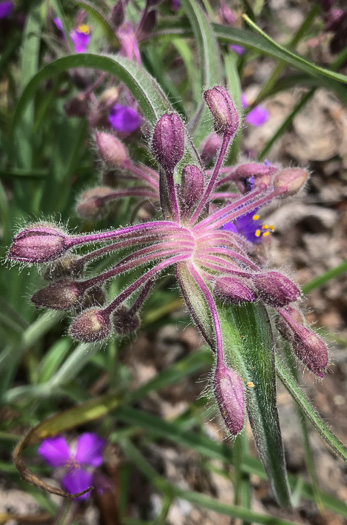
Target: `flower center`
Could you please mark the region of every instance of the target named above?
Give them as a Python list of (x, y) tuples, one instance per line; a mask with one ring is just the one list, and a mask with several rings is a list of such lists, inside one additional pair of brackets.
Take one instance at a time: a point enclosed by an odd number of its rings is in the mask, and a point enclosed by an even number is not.
[(77, 31), (80, 33), (84, 33), (82, 34), (89, 35), (90, 33), (90, 29), (88, 25), (84, 24), (80, 24), (77, 28)]

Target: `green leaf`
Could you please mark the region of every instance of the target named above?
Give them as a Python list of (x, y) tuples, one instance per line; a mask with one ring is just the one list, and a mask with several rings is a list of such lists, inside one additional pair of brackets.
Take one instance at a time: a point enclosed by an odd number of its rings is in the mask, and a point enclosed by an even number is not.
[[(222, 70), (219, 46), (211, 26), (205, 14), (196, 0), (182, 0), (182, 5), (189, 19), (198, 48), (201, 77), (201, 85), (204, 89), (208, 89), (216, 85), (222, 83)], [(193, 117), (195, 130), (193, 135), (198, 145), (211, 130), (209, 117), (207, 119), (208, 110), (202, 100), (196, 114), (196, 118)], [(204, 104), (201, 112), (200, 108), (201, 104)]]
[[(249, 304), (232, 307), (217, 307), (223, 335), (223, 343), (226, 362), (244, 379), (246, 400), (248, 414), (258, 452), (268, 476), (274, 493), (279, 503), (284, 506), (290, 506), (290, 494), (286, 471), (283, 447), (278, 417), (276, 393), (276, 381), (274, 361), (274, 344), (267, 311), (261, 304), (257, 305)], [(246, 386), (248, 382), (254, 383), (254, 389)]]
[(293, 398), (311, 422), (320, 435), (335, 454), (339, 456), (347, 463), (347, 449), (332, 432), (323, 421), (317, 412), (308, 400), (293, 377), (283, 364), (280, 358), (277, 355), (276, 360), (276, 367), (278, 376)]

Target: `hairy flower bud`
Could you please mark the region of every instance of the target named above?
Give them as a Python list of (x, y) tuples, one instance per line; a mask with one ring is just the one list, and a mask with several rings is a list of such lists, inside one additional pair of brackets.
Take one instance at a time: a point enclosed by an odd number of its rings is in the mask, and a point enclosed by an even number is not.
[(196, 166), (192, 165), (187, 165), (183, 168), (179, 196), (185, 210), (190, 210), (197, 205), (201, 198), (203, 194), (204, 190), (204, 176), (200, 169)]
[(228, 91), (224, 88), (220, 86), (217, 86), (204, 92), (204, 98), (214, 118), (214, 128), (217, 134), (227, 134), (231, 136), (236, 133), (239, 125), (239, 116)]
[(117, 333), (121, 335), (127, 335), (138, 330), (140, 326), (140, 319), (137, 313), (133, 314), (126, 306), (121, 306), (114, 312), (113, 317), (114, 326)]
[(280, 195), (283, 198), (294, 195), (303, 187), (309, 176), (308, 172), (303, 169), (297, 168), (288, 168), (281, 171), (275, 178), (273, 184), (274, 188), (278, 190)]
[(78, 341), (88, 343), (101, 341), (107, 338), (111, 333), (112, 328), (109, 316), (104, 313), (104, 311), (98, 308), (92, 308), (85, 311), (77, 317), (75, 319), (71, 325), (69, 332), (70, 336)]
[(111, 10), (109, 16), (110, 21), (115, 28), (116, 29), (122, 25), (125, 19), (125, 9), (124, 0), (118, 0), (114, 6)]
[(106, 215), (108, 211), (108, 200), (105, 198), (111, 196), (115, 191), (111, 188), (101, 186), (90, 189), (80, 195), (79, 201), (76, 207), (76, 212), (81, 218), (88, 219), (96, 219), (102, 217)]
[(75, 255), (68, 255), (55, 262), (48, 265), (44, 274), (44, 278), (47, 280), (52, 281), (64, 278), (79, 278), (82, 274), (83, 268), (83, 264), (80, 264), (81, 256)]
[(171, 173), (182, 158), (184, 153), (184, 141), (185, 135), (183, 123), (178, 115), (174, 113), (169, 114), (165, 114), (160, 118), (155, 127), (152, 142), (152, 150), (154, 155), (164, 170)]
[[(276, 319), (276, 326), (282, 337), (289, 342), (293, 342), (294, 337), (293, 332), (287, 323), (281, 316)], [(303, 325), (305, 321), (303, 316), (300, 311), (290, 306), (286, 306), (286, 312), (288, 312), (294, 321), (301, 325)]]
[(254, 302), (256, 298), (252, 290), (239, 279), (235, 277), (226, 276), (222, 276), (217, 279), (215, 284), (214, 291), (217, 297), (226, 302), (232, 304), (248, 301), (246, 302)]
[(297, 300), (300, 296), (300, 290), (291, 280), (279, 272), (272, 271), (252, 275), (251, 279), (256, 289), (257, 295), (266, 303), (272, 306), (277, 307), (284, 306), (293, 301)]
[(35, 224), (21, 231), (14, 239), (8, 255), (9, 259), (30, 263), (39, 263), (48, 262), (56, 259), (62, 255), (68, 248), (68, 237), (64, 232), (54, 225), (43, 223), (41, 224)]
[(311, 371), (316, 375), (320, 377), (324, 377), (324, 372), (328, 363), (328, 353), (326, 345), (320, 337), (315, 333), (302, 325), (298, 322), (285, 310), (281, 309), (280, 314), (292, 332), (292, 336), (291, 343), (295, 354), (307, 367)]
[(36, 307), (45, 307), (57, 310), (63, 310), (61, 311), (69, 310), (78, 304), (78, 301), (82, 298), (83, 294), (80, 290), (77, 282), (67, 279), (63, 279), (53, 283), (46, 287), (36, 292), (31, 299)]
[(109, 133), (101, 132), (95, 132), (95, 139), (96, 145), (100, 156), (104, 161), (108, 167), (113, 168), (120, 168), (125, 167), (128, 159), (128, 153), (126, 148), (122, 142), (118, 138), (113, 135)]
[(214, 392), (216, 397), (220, 412), (224, 420), (226, 426), (232, 435), (235, 436), (242, 430), (244, 423), (244, 393), (241, 380), (236, 372), (226, 367), (224, 363), (217, 364), (214, 381)]
[(202, 160), (206, 165), (213, 161), (217, 154), (222, 144), (222, 138), (216, 133), (212, 133), (203, 140), (200, 147), (200, 155)]

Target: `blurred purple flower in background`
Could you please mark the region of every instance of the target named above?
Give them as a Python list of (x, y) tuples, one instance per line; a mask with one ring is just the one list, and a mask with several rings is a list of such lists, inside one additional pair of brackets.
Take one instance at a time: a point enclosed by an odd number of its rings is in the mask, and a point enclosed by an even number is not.
[(246, 51), (244, 47), (237, 45), (230, 45), (229, 48), (230, 49), (236, 52), (237, 54), (242, 55), (246, 52), (244, 51)]
[(174, 11), (176, 11), (180, 9), (181, 5), (181, 4), (180, 0), (172, 0), (171, 5), (171, 9)]
[[(61, 481), (63, 487), (71, 494), (77, 493), (87, 489), (92, 485), (93, 472), (85, 467), (91, 467), (93, 469), (99, 466), (103, 463), (103, 459), (102, 454), (106, 444), (106, 440), (94, 433), (84, 433), (79, 436), (75, 450), (71, 449), (63, 436), (57, 436), (43, 440), (38, 450), (38, 452), (41, 456), (51, 467), (56, 468), (62, 467), (67, 470)], [(89, 492), (75, 499), (81, 500), (89, 498)]]
[(120, 55), (126, 57), (130, 60), (135, 60), (139, 64), (141, 64), (141, 58), (137, 40), (133, 27), (131, 23), (127, 21), (120, 26), (117, 32), (117, 36), (119, 40), (121, 47), (120, 51)]
[[(247, 115), (245, 121), (250, 124), (257, 127), (261, 126), (267, 122), (269, 118), (269, 113), (265, 107), (259, 105), (252, 109)], [(245, 94), (241, 94), (241, 104), (243, 109), (247, 109), (248, 105), (247, 99)]]
[[(85, 52), (87, 49), (90, 41), (91, 35), (91, 31), (88, 25), (84, 24), (80, 24), (74, 29), (70, 32), (70, 36), (72, 40), (74, 45), (75, 51), (77, 53)], [(56, 26), (61, 32), (65, 39), (65, 34), (63, 28), (61, 20), (57, 17), (53, 21)]]
[(137, 111), (132, 108), (128, 106), (124, 106), (120, 104), (115, 104), (112, 108), (109, 115), (108, 119), (110, 124), (116, 131), (128, 133), (132, 132), (138, 129), (141, 124), (141, 118)]
[(3, 1), (5, 2), (0, 2), (0, 19), (9, 17), (11, 14), (13, 10), (13, 3), (10, 1)]

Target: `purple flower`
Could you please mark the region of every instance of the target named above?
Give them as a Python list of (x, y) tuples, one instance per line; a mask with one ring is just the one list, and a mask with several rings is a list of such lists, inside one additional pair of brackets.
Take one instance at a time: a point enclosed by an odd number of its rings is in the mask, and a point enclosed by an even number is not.
[[(267, 110), (262, 106), (257, 106), (250, 111), (247, 115), (245, 119), (246, 122), (254, 126), (259, 127), (266, 123), (269, 118), (269, 114)], [(248, 105), (247, 99), (245, 94), (241, 94), (241, 104), (243, 109), (247, 109)]]
[(245, 52), (246, 51), (244, 47), (237, 45), (230, 45), (229, 48), (235, 52), (240, 55), (243, 55)]
[(268, 236), (271, 230), (273, 232), (273, 226), (269, 226), (262, 223), (258, 214), (257, 215), (258, 210), (256, 209), (239, 217), (234, 221), (228, 223), (224, 225), (223, 229), (232, 232), (239, 234), (246, 238), (250, 242), (255, 244), (259, 244), (264, 236)]
[[(91, 31), (89, 27), (85, 24), (80, 24), (74, 29), (70, 33), (70, 35), (74, 45), (75, 51), (77, 53), (85, 52), (87, 49), (90, 41), (91, 35)], [(65, 38), (63, 27), (61, 20), (57, 16), (53, 21), (56, 26), (61, 32), (63, 37)]]
[(119, 104), (115, 104), (112, 108), (109, 115), (108, 119), (111, 126), (117, 131), (126, 133), (130, 133), (138, 129), (141, 124), (141, 118), (137, 111), (130, 107)]
[[(78, 439), (75, 452), (70, 448), (63, 436), (58, 436), (45, 439), (41, 444), (38, 451), (41, 456), (51, 467), (56, 468), (63, 467), (67, 470), (61, 482), (65, 489), (72, 494), (85, 490), (92, 485), (92, 481), (93, 473), (84, 467), (90, 467), (95, 468), (99, 466), (103, 463), (102, 453), (106, 444), (105, 440), (96, 434), (92, 433), (82, 433)], [(77, 498), (81, 500), (89, 497), (89, 492)]]
[(132, 25), (130, 22), (126, 22), (120, 26), (117, 32), (117, 36), (119, 40), (121, 47), (120, 51), (120, 55), (126, 57), (130, 60), (135, 60), (139, 64), (141, 64), (141, 60), (140, 53), (136, 36)]
[(0, 2), (0, 19), (9, 17), (11, 14), (13, 10), (13, 3), (10, 1), (3, 1), (5, 2)]
[(174, 11), (178, 11), (180, 9), (181, 5), (181, 4), (180, 0), (172, 0), (171, 5), (171, 9)]

